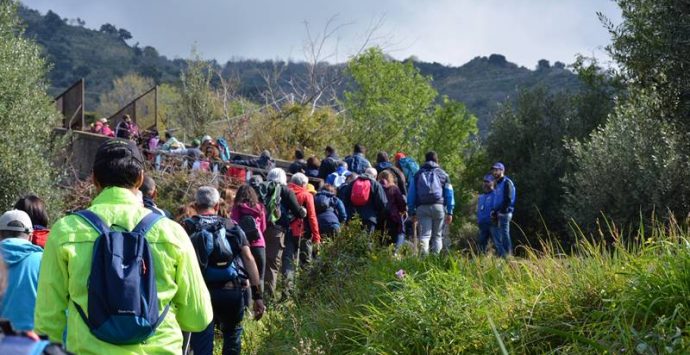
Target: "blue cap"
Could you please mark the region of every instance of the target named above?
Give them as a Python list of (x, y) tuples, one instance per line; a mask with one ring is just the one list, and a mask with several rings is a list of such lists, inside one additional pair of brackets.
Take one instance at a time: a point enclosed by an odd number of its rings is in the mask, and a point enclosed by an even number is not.
[(500, 162), (496, 162), (492, 167), (492, 169), (498, 169), (504, 171), (505, 169), (504, 165)]
[(492, 174), (488, 174), (484, 176), (483, 181), (488, 182), (493, 182), (495, 180)]

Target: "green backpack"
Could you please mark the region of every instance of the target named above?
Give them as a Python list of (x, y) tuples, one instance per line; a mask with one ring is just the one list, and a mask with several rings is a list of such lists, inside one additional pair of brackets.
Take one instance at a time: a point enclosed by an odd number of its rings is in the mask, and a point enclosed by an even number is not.
[(258, 196), (260, 201), (264, 206), (266, 210), (266, 217), (268, 223), (275, 224), (280, 219), (281, 215), (280, 202), (281, 204), (281, 185), (273, 181), (268, 181), (255, 184), (251, 184)]

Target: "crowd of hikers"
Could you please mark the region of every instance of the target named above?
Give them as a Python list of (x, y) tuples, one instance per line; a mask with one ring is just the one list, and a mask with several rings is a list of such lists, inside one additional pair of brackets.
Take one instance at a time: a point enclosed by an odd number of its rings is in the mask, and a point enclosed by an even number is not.
[[(134, 354), (189, 353), (204, 355), (213, 353), (216, 325), (222, 333), (224, 355), (241, 353), (242, 321), (247, 307), (252, 308), (254, 319), (261, 319), (266, 309), (264, 301), (281, 302), (292, 295), (296, 268), (306, 268), (317, 256), (322, 239), (338, 238), (344, 225), (357, 217), (368, 235), (379, 231), (397, 254), (405, 243), (415, 244), (421, 255), (441, 253), (455, 207), (454, 191), (448, 174), (441, 167), (436, 152), (427, 152), (423, 165), (399, 152), (391, 160), (386, 152), (378, 152), (374, 165), (366, 158), (364, 146), (356, 144), (351, 154), (341, 160), (333, 146), (326, 147), (322, 161), (297, 149), (294, 162), (286, 169), (276, 167), (267, 150), (255, 159), (231, 159), (226, 143), (207, 136), (187, 147), (167, 132), (164, 143), (155, 134), (140, 148), (135, 142), (139, 130), (121, 120), (129, 136), (107, 140), (96, 151), (92, 177), (98, 194), (87, 209), (74, 211), (54, 223), (49, 231), (45, 202), (33, 195), (22, 197), (12, 209), (0, 216), (0, 250), (5, 265), (0, 267), (6, 286), (0, 307), (4, 338), (0, 343), (0, 354), (11, 345), (16, 353), (70, 353), (80, 354), (113, 353)], [(196, 189), (194, 202), (183, 206), (176, 217), (156, 205), (157, 191), (155, 179), (145, 174), (147, 162), (155, 161), (162, 151), (185, 157), (184, 164), (190, 169), (224, 170), (229, 177), (233, 175), (223, 162), (261, 169), (265, 174), (244, 175), (237, 190), (219, 189), (215, 186), (203, 186)], [(479, 249), (484, 252), (491, 239), (499, 256), (509, 256), (512, 250), (509, 228), (515, 201), (515, 188), (502, 163), (496, 163), (484, 178), (484, 192), (478, 201)], [(100, 122), (100, 134), (106, 134), (107, 122)]]

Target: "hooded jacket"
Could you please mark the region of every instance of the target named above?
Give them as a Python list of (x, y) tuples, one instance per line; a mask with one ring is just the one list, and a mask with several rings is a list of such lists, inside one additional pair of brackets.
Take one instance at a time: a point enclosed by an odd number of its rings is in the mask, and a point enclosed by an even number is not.
[(319, 191), (315, 196), (315, 202), (321, 199), (327, 202), (328, 207), (324, 210), (318, 212), (318, 218), (319, 227), (321, 232), (328, 230), (329, 231), (339, 228), (341, 223), (344, 223), (347, 219), (347, 213), (344, 205), (342, 201), (332, 193), (328, 191)]
[(0, 242), (0, 250), (4, 261), (8, 268), (8, 276), (7, 287), (0, 306), (0, 318), (5, 318), (9, 320), (13, 328), (20, 331), (34, 330), (34, 311), (36, 300), (39, 272), (43, 250), (27, 240), (18, 238), (9, 238)]
[(309, 225), (311, 232), (311, 239), (313, 243), (320, 243), (320, 234), (317, 217), (314, 204), (314, 196), (308, 192), (307, 188), (291, 183), (287, 185), (295, 194), (297, 200), (300, 205), (306, 208), (307, 214), (305, 218), (295, 218), (290, 224), (290, 228), (293, 236), (301, 238), (305, 231), (304, 224), (304, 219), (308, 220)]
[(259, 232), (259, 239), (256, 240), (250, 243), (250, 247), (265, 247), (264, 233), (266, 229), (266, 212), (264, 206), (260, 203), (253, 207), (245, 203), (241, 203), (243, 204), (233, 206), (231, 213), (231, 219), (237, 223), (242, 216), (248, 215), (254, 218), (257, 228)]
[[(94, 336), (77, 312), (74, 304), (88, 305), (88, 293), (87, 284), (91, 268), (94, 243), (98, 236), (96, 230), (86, 221), (75, 215), (68, 215), (54, 224), (42, 259), (35, 315), (35, 329), (37, 333), (47, 335), (52, 342), (63, 343), (63, 335), (66, 331), (66, 349), (76, 354), (180, 354), (183, 342), (182, 331), (197, 332), (204, 330), (214, 318), (209, 294), (200, 270), (193, 246), (187, 234), (179, 224), (169, 219), (161, 219), (146, 235), (154, 263), (160, 310), (171, 304), (169, 311), (153, 335), (143, 343), (130, 345), (116, 345), (104, 342)], [(93, 201), (89, 210), (94, 212), (108, 225), (117, 225), (128, 230), (133, 229), (150, 210), (146, 209), (130, 190), (116, 187), (110, 187), (103, 190)]]

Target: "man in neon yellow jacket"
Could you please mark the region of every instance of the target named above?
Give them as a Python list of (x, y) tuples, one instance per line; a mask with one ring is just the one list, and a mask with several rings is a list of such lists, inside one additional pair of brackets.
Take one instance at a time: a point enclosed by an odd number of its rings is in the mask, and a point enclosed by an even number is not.
[[(78, 216), (68, 215), (55, 223), (45, 250), (41, 266), (35, 314), (35, 328), (37, 333), (46, 335), (54, 342), (61, 343), (66, 330), (66, 349), (77, 354), (178, 354), (182, 352), (183, 342), (182, 332), (192, 332), (204, 330), (213, 320), (211, 300), (199, 267), (192, 244), (184, 229), (172, 220), (164, 219), (155, 224), (146, 235), (153, 258), (160, 311), (171, 303), (169, 311), (153, 335), (141, 344), (129, 345), (116, 345), (101, 341), (93, 335), (76, 310), (74, 303), (86, 306), (88, 302), (87, 280), (90, 274), (94, 242), (98, 236), (94, 228)], [(112, 140), (99, 147), (94, 164), (94, 183), (99, 193), (88, 210), (95, 212), (107, 225), (116, 225), (131, 231), (144, 216), (152, 212), (144, 207), (136, 192), (143, 181), (143, 158), (134, 144), (123, 140)]]

